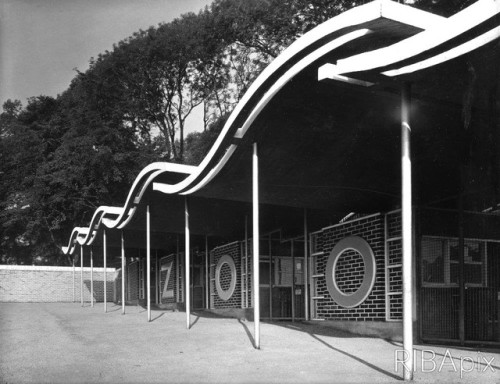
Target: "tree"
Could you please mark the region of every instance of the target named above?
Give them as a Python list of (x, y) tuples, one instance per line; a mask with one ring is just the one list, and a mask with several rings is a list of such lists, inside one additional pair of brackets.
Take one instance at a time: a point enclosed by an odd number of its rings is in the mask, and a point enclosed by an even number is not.
[(1, 148), (2, 159), (1, 166), (2, 182), (0, 191), (2, 198), (0, 205), (0, 230), (2, 251), (0, 255), (3, 262), (15, 261), (17, 263), (31, 263), (37, 254), (33, 252), (32, 246), (39, 242), (41, 235), (38, 225), (38, 221), (34, 218), (36, 210), (36, 200), (33, 195), (33, 187), (36, 177), (37, 166), (43, 162), (50, 140), (49, 130), (47, 125), (55, 109), (55, 99), (44, 96), (29, 98), (27, 108), (22, 109), (21, 103), (8, 101), (4, 105), (4, 111), (0, 117), (0, 123), (2, 127)]

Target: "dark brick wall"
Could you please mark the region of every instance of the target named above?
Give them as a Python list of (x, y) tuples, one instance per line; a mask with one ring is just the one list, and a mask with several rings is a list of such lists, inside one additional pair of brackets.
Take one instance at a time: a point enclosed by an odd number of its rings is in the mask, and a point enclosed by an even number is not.
[[(210, 258), (212, 267), (210, 269), (210, 283), (211, 287), (210, 291), (212, 296), (211, 304), (213, 309), (233, 308), (241, 308), (241, 265), (240, 242), (235, 242), (215, 248), (211, 251)], [(234, 261), (236, 269), (236, 284), (234, 293), (227, 301), (223, 300), (218, 296), (215, 281), (215, 277), (216, 267), (219, 260), (223, 255), (229, 255)], [(223, 267), (221, 271), (221, 285), (223, 288), (229, 286), (230, 275), (229, 270)]]
[[(345, 308), (338, 305), (331, 297), (327, 289), (325, 277), (321, 277), (317, 279), (316, 295), (325, 297), (318, 300), (316, 313), (318, 318), (333, 320), (378, 321), (385, 321), (385, 263), (384, 240), (384, 215), (376, 215), (348, 222), (323, 229), (318, 237), (318, 249), (322, 249), (324, 254), (317, 256), (316, 273), (324, 275), (327, 262), (331, 251), (338, 241), (350, 236), (358, 236), (366, 240), (374, 252), (376, 264), (376, 277), (374, 287), (365, 301), (356, 308)], [(354, 267), (350, 266), (355, 275), (354, 282), (359, 278), (359, 266)], [(354, 254), (348, 257), (355, 258)]]
[(361, 286), (364, 276), (364, 262), (360, 253), (353, 250), (348, 250), (340, 256), (337, 262), (335, 273), (335, 280), (340, 291), (348, 295), (357, 291)]

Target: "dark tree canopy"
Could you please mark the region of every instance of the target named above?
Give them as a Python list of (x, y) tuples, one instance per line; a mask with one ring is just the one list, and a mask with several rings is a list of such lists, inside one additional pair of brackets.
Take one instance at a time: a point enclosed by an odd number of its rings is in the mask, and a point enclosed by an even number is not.
[[(4, 103), (0, 119), (0, 262), (27, 264), (64, 264), (70, 262), (60, 251), (74, 226), (88, 224), (95, 209), (100, 205), (121, 205), (132, 182), (142, 167), (154, 161), (169, 161), (199, 164), (215, 140), (231, 111), (261, 71), (293, 41), (319, 24), (350, 8), (367, 1), (329, 0), (217, 0), (197, 14), (188, 13), (170, 22), (139, 31), (114, 45), (113, 49), (90, 59), (89, 69), (84, 72), (77, 72), (69, 88), (57, 97), (40, 96), (29, 98), (24, 108), (19, 100), (9, 100)], [(473, 0), (416, 0), (414, 6), (448, 16), (471, 4)], [(197, 107), (203, 110), (203, 131), (185, 135), (186, 120)]]

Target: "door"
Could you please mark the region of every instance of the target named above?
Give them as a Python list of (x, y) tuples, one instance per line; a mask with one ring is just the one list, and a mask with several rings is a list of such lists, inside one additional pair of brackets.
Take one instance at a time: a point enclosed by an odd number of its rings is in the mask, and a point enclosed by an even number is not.
[(205, 277), (204, 271), (204, 267), (198, 264), (192, 266), (192, 305), (193, 309), (203, 309), (205, 306), (205, 298), (204, 275)]

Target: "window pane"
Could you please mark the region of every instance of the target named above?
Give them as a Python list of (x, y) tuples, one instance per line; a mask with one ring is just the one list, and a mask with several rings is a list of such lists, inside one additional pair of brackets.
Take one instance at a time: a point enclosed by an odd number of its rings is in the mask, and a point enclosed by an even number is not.
[(449, 244), (450, 260), (454, 261), (458, 261), (459, 259), (459, 254), (458, 241), (454, 240), (449, 240)]
[(482, 265), (478, 264), (473, 264), (471, 265), (466, 265), (465, 270), (465, 277), (466, 283), (475, 284), (482, 284)]
[(259, 269), (260, 277), (260, 284), (269, 284), (270, 280), (269, 262), (267, 261), (261, 261), (260, 264), (260, 271)]
[(482, 261), (481, 254), (481, 250), (480, 243), (478, 242), (467, 241), (465, 247), (466, 247), (465, 254), (465, 262), (480, 262)]
[(443, 244), (443, 240), (437, 239), (424, 239), (422, 241), (422, 281), (430, 283), (444, 283), (444, 265)]

